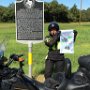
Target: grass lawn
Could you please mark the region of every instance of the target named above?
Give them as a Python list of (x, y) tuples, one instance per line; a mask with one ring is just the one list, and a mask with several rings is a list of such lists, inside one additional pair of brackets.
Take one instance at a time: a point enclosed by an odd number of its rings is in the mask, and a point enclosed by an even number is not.
[[(75, 53), (73, 54), (65, 54), (65, 57), (67, 57), (71, 59), (72, 65), (72, 71), (75, 71), (77, 69), (78, 65), (78, 58), (81, 54), (82, 55), (90, 54), (90, 22), (86, 23), (88, 22), (84, 23), (81, 23), (79, 26), (79, 23), (60, 23), (60, 29), (74, 29), (78, 31), (78, 35), (75, 43)], [(25, 67), (24, 69), (27, 74), (28, 72), (27, 56), (28, 52), (28, 45), (26, 45), (16, 42), (15, 26), (15, 24), (13, 23), (0, 23), (0, 41), (1, 43), (4, 38), (7, 43), (6, 45), (6, 49), (5, 54), (8, 58), (10, 54), (14, 53), (21, 54), (19, 53), (24, 53), (25, 57), (24, 55), (25, 61)], [(45, 60), (44, 59), (47, 54), (48, 50), (48, 48), (43, 44), (45, 43), (41, 43), (37, 44), (34, 44), (33, 47), (33, 75), (37, 75), (44, 72), (44, 64)], [(48, 35), (47, 29), (48, 27), (48, 23), (46, 23), (45, 26), (45, 36)], [(14, 62), (13, 66), (17, 66), (19, 64), (15, 63)]]

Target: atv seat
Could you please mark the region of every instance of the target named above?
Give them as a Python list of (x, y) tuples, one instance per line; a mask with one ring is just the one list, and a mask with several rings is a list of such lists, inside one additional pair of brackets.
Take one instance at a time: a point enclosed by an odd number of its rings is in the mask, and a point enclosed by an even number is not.
[(78, 62), (80, 67), (86, 68), (86, 69), (90, 71), (90, 55), (88, 55), (84, 56), (86, 55), (79, 57)]

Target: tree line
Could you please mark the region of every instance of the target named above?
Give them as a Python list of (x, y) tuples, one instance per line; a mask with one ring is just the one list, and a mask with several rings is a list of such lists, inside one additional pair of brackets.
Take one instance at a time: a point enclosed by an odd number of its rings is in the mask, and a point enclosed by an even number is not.
[(0, 22), (15, 22), (15, 7), (14, 3), (11, 3), (8, 7), (0, 6)]
[[(79, 22), (80, 20), (84, 22), (89, 22), (90, 20), (90, 8), (89, 8), (86, 10), (82, 10), (78, 9), (76, 4), (74, 4), (72, 8), (69, 9), (68, 7), (62, 4), (60, 4), (56, 1), (58, 0), (51, 0), (53, 1), (49, 3), (45, 2), (44, 8), (45, 6), (45, 11), (44, 12), (45, 14), (44, 18), (45, 16), (45, 21), (48, 22), (55, 20), (55, 21), (62, 22)], [(80, 15), (81, 12), (81, 17)]]
[[(76, 4), (74, 4), (72, 8), (69, 9), (68, 7), (62, 4), (60, 4), (56, 1), (58, 0), (51, 0), (53, 1), (49, 3), (45, 2), (44, 5), (44, 21), (47, 22), (53, 21), (62, 22), (79, 22), (81, 20), (83, 22), (89, 22), (90, 20), (90, 8), (89, 8), (86, 10), (82, 10), (81, 13), (81, 19), (80, 16), (80, 9), (78, 9)], [(0, 6), (0, 22), (15, 22), (15, 4), (13, 3), (11, 3), (8, 7)]]

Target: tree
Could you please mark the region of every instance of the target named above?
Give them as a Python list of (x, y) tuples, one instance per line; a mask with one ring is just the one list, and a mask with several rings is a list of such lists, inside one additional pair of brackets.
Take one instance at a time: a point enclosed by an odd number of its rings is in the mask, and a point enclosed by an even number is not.
[(58, 16), (57, 20), (63, 22), (68, 22), (68, 9), (65, 5), (61, 4), (60, 3), (57, 9), (58, 15), (56, 16)]
[(4, 13), (6, 13), (7, 9), (6, 7), (0, 6), (0, 22), (2, 22), (4, 17)]
[(10, 4), (9, 4), (8, 8), (10, 9), (15, 10), (15, 5), (16, 4), (12, 3)]
[(82, 12), (82, 15), (81, 20), (86, 22), (87, 20), (88, 22), (87, 18), (87, 14), (86, 10), (82, 10), (81, 14)]
[(89, 7), (86, 11), (87, 19), (87, 21), (90, 21), (90, 9)]
[(74, 5), (70, 10), (70, 11), (73, 15), (72, 14), (73, 18), (72, 16), (73, 21), (76, 21), (74, 22), (79, 21), (80, 14), (78, 13), (80, 12), (77, 8), (76, 4), (74, 4)]
[(45, 20), (43, 21), (48, 22), (50, 21), (50, 7), (49, 3), (45, 2), (44, 5), (44, 18)]
[[(15, 5), (16, 4), (12, 3), (8, 6), (9, 12), (8, 10), (9, 16), (9, 21), (15, 22)], [(11, 19), (11, 20), (10, 21), (10, 19)]]
[(56, 21), (57, 13), (58, 15), (57, 9), (59, 4), (58, 4), (57, 0), (53, 0), (50, 4), (50, 16), (52, 16), (52, 21)]

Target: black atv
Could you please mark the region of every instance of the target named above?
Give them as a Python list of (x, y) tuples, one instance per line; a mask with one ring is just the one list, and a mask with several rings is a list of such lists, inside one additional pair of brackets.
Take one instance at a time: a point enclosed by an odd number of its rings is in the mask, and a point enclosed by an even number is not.
[[(57, 73), (50, 78), (47, 79), (44, 84), (40, 83), (35, 80), (30, 78), (24, 74), (23, 68), (24, 64), (24, 59), (21, 57), (24, 55), (20, 55), (14, 54), (10, 55), (9, 61), (5, 64), (4, 61), (8, 60), (7, 59), (4, 55), (4, 53), (1, 49), (0, 52), (0, 90), (90, 90), (90, 55), (85, 56), (81, 56), (78, 60), (79, 64), (79, 67), (77, 71), (73, 73), (71, 73), (71, 63), (69, 59), (65, 59), (66, 64), (65, 68), (65, 72), (61, 72)], [(10, 63), (11, 65), (13, 61), (14, 61), (18, 62), (20, 67), (18, 68), (13, 68), (9, 67)]]
[(85, 55), (87, 56), (82, 56), (78, 59), (79, 67), (77, 71), (73, 73), (71, 73), (71, 63), (69, 59), (65, 59), (66, 63), (66, 71), (65, 72), (61, 72), (57, 73), (51, 78), (47, 79), (45, 82), (45, 90), (90, 90), (90, 55)]

